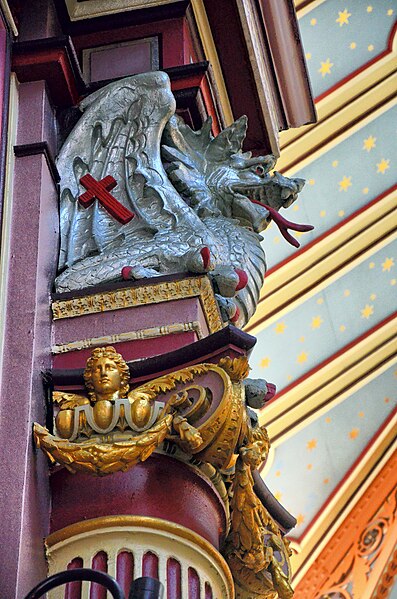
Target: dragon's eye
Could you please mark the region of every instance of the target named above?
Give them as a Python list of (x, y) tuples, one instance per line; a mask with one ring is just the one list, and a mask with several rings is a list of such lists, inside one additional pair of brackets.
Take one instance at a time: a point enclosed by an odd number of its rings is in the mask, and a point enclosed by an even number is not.
[(259, 165), (257, 167), (256, 165), (255, 171), (257, 175), (263, 177), (265, 173), (265, 170), (263, 166)]

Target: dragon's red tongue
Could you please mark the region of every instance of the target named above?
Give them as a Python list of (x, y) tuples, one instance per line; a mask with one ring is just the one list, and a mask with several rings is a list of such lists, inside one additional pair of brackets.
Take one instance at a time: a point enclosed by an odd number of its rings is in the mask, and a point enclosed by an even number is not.
[(281, 215), (273, 208), (265, 204), (261, 204), (268, 210), (273, 221), (275, 222), (284, 238), (295, 247), (299, 247), (300, 245), (298, 241), (293, 237), (289, 234), (288, 229), (300, 232), (306, 232), (314, 229), (313, 225), (300, 224), (291, 222), (286, 219)]

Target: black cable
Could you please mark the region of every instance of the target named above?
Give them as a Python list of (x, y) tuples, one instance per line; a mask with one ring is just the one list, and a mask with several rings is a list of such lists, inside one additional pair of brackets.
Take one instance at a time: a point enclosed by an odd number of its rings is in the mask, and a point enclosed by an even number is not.
[[(38, 599), (44, 595), (47, 592), (57, 587), (70, 582), (79, 581), (92, 581), (105, 587), (112, 595), (113, 599), (125, 599), (123, 591), (115, 579), (108, 574), (87, 568), (77, 568), (60, 572), (53, 575), (41, 582), (29, 592), (24, 599)], [(149, 597), (154, 599), (153, 595)], [(146, 599), (146, 595), (142, 597)]]

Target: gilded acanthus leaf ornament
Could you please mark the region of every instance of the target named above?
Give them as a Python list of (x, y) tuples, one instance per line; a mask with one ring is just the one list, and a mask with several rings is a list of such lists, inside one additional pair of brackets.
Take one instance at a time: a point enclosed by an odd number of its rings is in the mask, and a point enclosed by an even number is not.
[(252, 471), (260, 467), (267, 457), (269, 449), (269, 441), (265, 427), (258, 426), (249, 431), (247, 445), (240, 447), (233, 479), (231, 506), (231, 529), (227, 539), (224, 553), (231, 569), (236, 585), (236, 599), (273, 599), (277, 596), (281, 599), (289, 599), (294, 595), (289, 581), (290, 574), (288, 542), (283, 538), (278, 527), (255, 493)]
[[(194, 132), (174, 115), (175, 102), (166, 73), (152, 72), (131, 77), (110, 84), (84, 99), (81, 105), (83, 114), (61, 149), (57, 162), (61, 178), (60, 217), (61, 223), (60, 273), (56, 280), (57, 292), (70, 291), (123, 279), (137, 279), (178, 272), (209, 273), (212, 278), (223, 317), (242, 327), (255, 310), (266, 267), (260, 234), (273, 218), (282, 228), (295, 226), (280, 218), (277, 211), (290, 205), (303, 187), (303, 180), (287, 178), (275, 172), (270, 174), (276, 163), (273, 156), (253, 157), (242, 149), (247, 127), (247, 118), (243, 116), (213, 139), (211, 132), (211, 120), (206, 121), (201, 131)], [(136, 216), (126, 223), (107, 209), (105, 200), (84, 202), (87, 179), (95, 186), (111, 185), (111, 193), (118, 208)]]

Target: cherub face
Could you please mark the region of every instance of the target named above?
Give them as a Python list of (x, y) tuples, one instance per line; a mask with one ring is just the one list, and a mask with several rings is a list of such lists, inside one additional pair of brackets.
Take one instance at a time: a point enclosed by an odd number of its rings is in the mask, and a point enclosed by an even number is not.
[(92, 368), (92, 374), (91, 378), (94, 391), (99, 394), (108, 394), (118, 392), (121, 386), (121, 378), (119, 369), (116, 363), (111, 358), (105, 357), (101, 357), (96, 360)]

